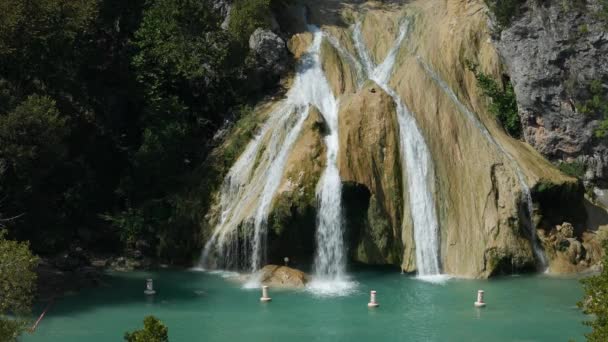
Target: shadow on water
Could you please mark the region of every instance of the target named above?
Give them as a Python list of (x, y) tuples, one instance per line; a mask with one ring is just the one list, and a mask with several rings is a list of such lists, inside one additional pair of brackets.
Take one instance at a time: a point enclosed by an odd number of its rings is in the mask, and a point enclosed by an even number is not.
[[(110, 307), (135, 304), (179, 304), (194, 300), (204, 301), (205, 297), (212, 296), (215, 291), (214, 286), (205, 286), (209, 280), (213, 280), (212, 276), (201, 273), (184, 270), (163, 270), (146, 272), (142, 271), (125, 273), (108, 273), (104, 274), (98, 287), (84, 289), (78, 293), (56, 299), (49, 311), (49, 315), (69, 316), (95, 310), (105, 306)], [(154, 288), (158, 293), (150, 296), (144, 294), (145, 285), (148, 278), (154, 279)], [(34, 314), (39, 315), (48, 303), (44, 302), (36, 304)], [(228, 282), (226, 286), (231, 286)]]

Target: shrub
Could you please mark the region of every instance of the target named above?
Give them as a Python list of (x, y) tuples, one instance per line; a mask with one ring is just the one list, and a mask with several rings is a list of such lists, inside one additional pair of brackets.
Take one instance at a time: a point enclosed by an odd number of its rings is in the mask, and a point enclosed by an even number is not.
[(5, 231), (0, 230), (0, 287), (1, 291), (0, 298), (0, 341), (15, 341), (20, 334), (24, 331), (28, 323), (27, 317), (30, 313), (36, 284), (36, 278), (35, 267), (37, 266), (38, 260), (30, 251), (28, 243), (6, 240), (5, 237)]
[(597, 342), (608, 341), (608, 252), (608, 244), (604, 243), (604, 248), (605, 252), (603, 262), (604, 267), (600, 274), (581, 280), (584, 290), (584, 297), (582, 301), (578, 303), (578, 306), (583, 309), (583, 312), (588, 315), (594, 315), (594, 319), (589, 321), (585, 321), (584, 324), (593, 328), (592, 332), (585, 335), (588, 341)]
[(513, 137), (520, 138), (522, 129), (514, 89), (510, 81), (507, 80), (501, 85), (488, 75), (478, 70), (478, 66), (470, 61), (466, 61), (467, 66), (475, 75), (477, 80), (477, 84), (482, 93), (491, 100), (489, 110), (499, 121), (508, 133)]
[(244, 45), (246, 45), (251, 34), (258, 28), (266, 28), (270, 26), (271, 19), (270, 0), (239, 0), (234, 5), (230, 15), (229, 31), (237, 41)]
[(124, 340), (128, 342), (168, 342), (168, 329), (160, 320), (153, 316), (147, 316), (144, 320), (144, 328), (130, 333), (128, 331), (124, 336)]
[(583, 178), (585, 172), (585, 168), (584, 164), (577, 162), (573, 162), (569, 163), (561, 162), (558, 166), (559, 170), (567, 175), (581, 179)]

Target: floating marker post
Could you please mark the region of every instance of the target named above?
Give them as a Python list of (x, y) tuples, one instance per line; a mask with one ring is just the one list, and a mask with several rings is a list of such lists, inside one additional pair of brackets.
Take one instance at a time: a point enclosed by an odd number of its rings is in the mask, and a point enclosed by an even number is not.
[(475, 307), (481, 308), (486, 306), (486, 304), (484, 301), (484, 291), (482, 290), (478, 290), (477, 297), (477, 301), (474, 303)]
[(263, 286), (262, 289), (262, 297), (260, 299), (261, 302), (268, 302), (272, 300), (268, 295), (268, 286)]
[(378, 307), (379, 305), (376, 300), (376, 291), (372, 290), (370, 294), (370, 302), (368, 303), (368, 307), (373, 308)]
[(147, 279), (146, 282), (146, 288), (144, 292), (147, 295), (154, 295), (156, 292), (153, 287), (153, 279)]

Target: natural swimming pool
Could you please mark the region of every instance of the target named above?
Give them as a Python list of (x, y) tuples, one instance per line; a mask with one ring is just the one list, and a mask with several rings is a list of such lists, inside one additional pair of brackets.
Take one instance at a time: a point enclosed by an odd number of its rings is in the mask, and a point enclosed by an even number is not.
[[(272, 303), (259, 303), (260, 289), (244, 289), (239, 284), (220, 275), (191, 271), (171, 271), (120, 273), (111, 273), (106, 276), (104, 286), (58, 300), (50, 309), (34, 334), (24, 336), (23, 341), (30, 342), (44, 341), (81, 342), (121, 341), (124, 333), (141, 327), (144, 316), (155, 315), (169, 327), (170, 341), (409, 341), (554, 341), (583, 340), (583, 334), (589, 330), (581, 322), (586, 318), (575, 305), (583, 293), (577, 278), (558, 278), (545, 275), (513, 276), (490, 280), (469, 280), (451, 279), (442, 284), (429, 283), (391, 271), (362, 269), (351, 273), (352, 280), (358, 284), (348, 295), (333, 297), (319, 297), (308, 291), (271, 290)], [(473, 305), (478, 288), (485, 290), (486, 308), (477, 310)], [(157, 294), (153, 297), (146, 297), (143, 292), (147, 277), (154, 278)], [(367, 306), (370, 289), (378, 291), (379, 308), (370, 310)]]

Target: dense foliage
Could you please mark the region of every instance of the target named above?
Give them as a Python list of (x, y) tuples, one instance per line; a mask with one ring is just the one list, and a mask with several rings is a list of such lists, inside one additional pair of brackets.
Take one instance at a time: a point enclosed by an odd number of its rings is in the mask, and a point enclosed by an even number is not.
[(490, 100), (489, 111), (498, 119), (501, 124), (510, 135), (517, 138), (521, 137), (522, 129), (517, 104), (516, 97), (513, 86), (507, 78), (500, 84), (490, 76), (479, 70), (477, 65), (471, 62), (467, 62), (467, 67), (474, 73), (477, 80), (477, 84), (481, 92)]
[(125, 333), (124, 339), (128, 342), (168, 342), (168, 329), (160, 320), (153, 316), (147, 316), (144, 320), (144, 328), (130, 333), (129, 332)]
[(584, 297), (583, 301), (579, 302), (578, 306), (583, 309), (584, 313), (595, 316), (590, 320), (584, 323), (593, 329), (591, 333), (586, 334), (587, 340), (593, 342), (603, 342), (608, 340), (608, 266), (608, 243), (605, 247), (605, 255), (603, 261), (604, 266), (602, 272), (598, 275), (583, 279), (582, 282), (584, 289)]
[(580, 101), (581, 103), (576, 106), (577, 109), (580, 113), (591, 116), (596, 116), (600, 118), (600, 122), (595, 131), (595, 136), (598, 138), (604, 138), (608, 136), (608, 90), (604, 86), (600, 80), (594, 80), (589, 83), (587, 94), (589, 94), (587, 100)]
[(485, 0), (488, 7), (494, 16), (498, 25), (497, 25), (499, 30), (508, 27), (513, 19), (518, 13), (522, 5), (527, 0)]
[(38, 0), (0, 0), (0, 168), (1, 217), (13, 218), (5, 223), (11, 237), (30, 240), (36, 253), (53, 253), (77, 242), (89, 248), (122, 248), (138, 240), (146, 239), (154, 254), (170, 262), (189, 261), (203, 208), (206, 194), (192, 195), (193, 184), (197, 185), (206, 168), (215, 133), (229, 120), (236, 119), (241, 111), (233, 109), (255, 100), (262, 91), (260, 82), (247, 82), (251, 70), (246, 36), (258, 26), (270, 26), (269, 14), (275, 4), (264, 0), (243, 0), (238, 2), (229, 30), (220, 29), (222, 19), (207, 0)]
[(34, 270), (38, 262), (37, 258), (33, 256), (29, 248), (29, 244), (25, 243), (8, 240), (5, 237), (5, 231), (0, 230), (0, 341), (15, 341), (20, 334), (25, 330), (28, 320), (34, 294), (36, 277)]

